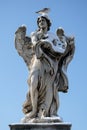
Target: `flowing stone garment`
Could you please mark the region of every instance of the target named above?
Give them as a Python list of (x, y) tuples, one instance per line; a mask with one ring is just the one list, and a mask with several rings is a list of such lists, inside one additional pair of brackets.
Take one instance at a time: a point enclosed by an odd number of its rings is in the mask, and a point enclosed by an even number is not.
[[(74, 38), (65, 36), (64, 34), (62, 37), (62, 41), (55, 35), (51, 33), (48, 33), (44, 35), (40, 41), (36, 42), (34, 42), (34, 37), (32, 36), (36, 35), (37, 32), (34, 33), (29, 37), (26, 36), (26, 27), (19, 27), (15, 34), (15, 46), (20, 56), (22, 56), (24, 60), (28, 67), (30, 73), (29, 74), (28, 85), (29, 83), (29, 90), (26, 97), (26, 100), (23, 105), (23, 111), (25, 114), (25, 115), (31, 112), (32, 110), (32, 102), (31, 104), (32, 99), (31, 88), (36, 89), (37, 97), (37, 101), (36, 99), (37, 105), (37, 110), (35, 114), (30, 118), (38, 118), (36, 117), (42, 118), (43, 116), (46, 117), (50, 117), (57, 116), (57, 112), (59, 105), (59, 101), (58, 92), (67, 92), (68, 88), (67, 68), (68, 66), (68, 65), (72, 59), (74, 54), (74, 48), (75, 50), (74, 43)], [(37, 81), (36, 88), (30, 87), (32, 86), (32, 82), (31, 80), (33, 76)]]

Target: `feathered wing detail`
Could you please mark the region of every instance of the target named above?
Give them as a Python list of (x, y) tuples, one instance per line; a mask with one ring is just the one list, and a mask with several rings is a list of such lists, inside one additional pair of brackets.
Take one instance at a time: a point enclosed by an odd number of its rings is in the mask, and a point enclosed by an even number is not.
[(16, 48), (19, 55), (23, 58), (25, 62), (28, 67), (28, 69), (30, 69), (31, 63), (32, 58), (34, 54), (32, 45), (31, 40), (31, 38), (26, 36), (26, 27), (24, 26), (20, 26), (22, 27), (19, 27), (15, 33), (15, 48)]
[[(70, 39), (66, 39), (68, 40), (67, 43), (67, 49), (65, 53), (61, 59), (59, 63), (59, 70), (58, 70), (60, 74), (59, 78), (58, 91), (60, 91), (67, 92), (67, 91), (69, 87), (68, 83), (67, 70), (68, 66), (72, 59), (74, 54), (75, 48), (74, 41), (70, 41)], [(72, 42), (72, 44), (69, 43)]]
[[(64, 31), (62, 28), (59, 28), (57, 31), (57, 35), (61, 41), (62, 36), (65, 37), (67, 44), (67, 48), (65, 52), (61, 58), (58, 65), (58, 71), (56, 77), (55, 84), (57, 85), (58, 91), (67, 92), (67, 91), (69, 87), (67, 74), (67, 70), (68, 66), (72, 59), (74, 55), (75, 49), (74, 37), (69, 37), (65, 36)], [(58, 81), (60, 82), (57, 82), (57, 80), (58, 78), (59, 80)]]

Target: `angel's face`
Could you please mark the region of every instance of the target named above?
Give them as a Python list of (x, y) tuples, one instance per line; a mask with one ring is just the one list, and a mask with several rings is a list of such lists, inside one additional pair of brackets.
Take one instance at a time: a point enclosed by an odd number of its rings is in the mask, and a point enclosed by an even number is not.
[(48, 26), (47, 22), (45, 18), (41, 17), (42, 18), (39, 18), (38, 24), (39, 28), (47, 28)]

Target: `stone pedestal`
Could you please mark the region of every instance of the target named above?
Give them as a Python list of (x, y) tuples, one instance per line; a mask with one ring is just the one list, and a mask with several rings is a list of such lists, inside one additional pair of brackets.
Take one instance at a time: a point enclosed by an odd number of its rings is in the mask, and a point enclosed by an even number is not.
[(60, 123), (27, 123), (29, 124), (26, 123), (22, 124), (24, 123), (18, 124), (10, 124), (9, 127), (10, 125), (10, 130), (71, 130), (71, 124), (69, 123), (64, 122)]

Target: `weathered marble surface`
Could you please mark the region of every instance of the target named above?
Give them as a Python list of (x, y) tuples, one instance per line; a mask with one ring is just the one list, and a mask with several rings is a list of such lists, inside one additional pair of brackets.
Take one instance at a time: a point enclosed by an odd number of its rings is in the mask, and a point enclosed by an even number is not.
[(25, 116), (21, 121), (22, 123), (26, 123), (30, 121), (35, 119), (39, 121), (46, 117), (50, 117), (50, 121), (53, 117), (57, 117), (59, 121), (62, 121), (60, 117), (57, 114), (59, 106), (59, 99), (58, 92), (67, 92), (69, 87), (68, 84), (67, 69), (68, 65), (72, 59), (73, 58), (75, 46), (74, 45), (74, 37), (70, 37), (65, 35), (64, 31), (62, 28), (58, 28), (56, 32), (56, 34), (49, 32), (51, 26), (51, 22), (47, 14), (44, 14), (43, 11), (40, 11), (41, 16), (37, 18), (37, 22), (38, 28), (36, 31), (31, 33), (30, 36), (26, 36), (26, 27), (24, 26), (20, 26), (15, 33), (15, 46), (17, 50), (19, 55), (23, 58), (29, 70), (29, 77), (27, 81), (29, 86), (29, 89), (27, 93), (26, 100), (23, 105), (23, 111), (25, 115)]

